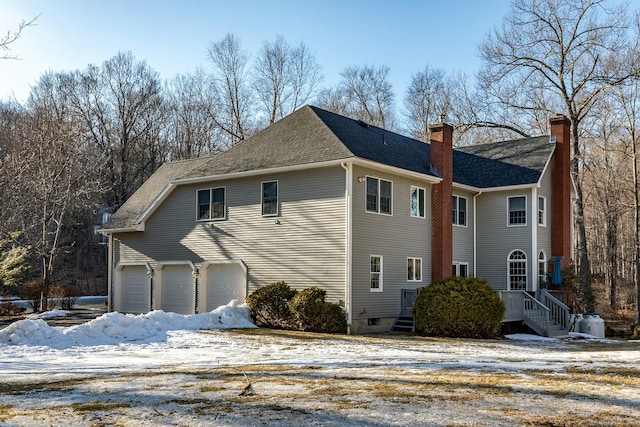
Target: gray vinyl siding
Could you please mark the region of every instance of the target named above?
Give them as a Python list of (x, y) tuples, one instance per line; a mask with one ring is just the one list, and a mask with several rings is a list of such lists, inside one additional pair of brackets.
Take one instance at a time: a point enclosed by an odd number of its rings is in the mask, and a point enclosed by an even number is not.
[(549, 259), (555, 254), (551, 254), (551, 215), (552, 193), (551, 189), (552, 187), (552, 181), (551, 166), (546, 171), (541, 180), (541, 185), (538, 191), (538, 196), (546, 198), (546, 226), (538, 226), (537, 231), (537, 235), (538, 255), (541, 250), (545, 252), (546, 258)]
[[(198, 265), (203, 261), (242, 260), (247, 267), (249, 292), (273, 282), (284, 281), (296, 289), (317, 286), (327, 289), (327, 299), (333, 302), (345, 301), (345, 171), (340, 167), (333, 167), (203, 183), (177, 186), (146, 222), (144, 232), (116, 234), (120, 244), (120, 262), (147, 261), (154, 267), (160, 261), (174, 261), (189, 260)], [(196, 221), (197, 189), (226, 187), (226, 220)], [(278, 216), (263, 217), (261, 213), (261, 182), (278, 180), (278, 203), (280, 211)]]
[(474, 193), (458, 190), (453, 188), (453, 196), (463, 197), (467, 199), (467, 226), (453, 225), (452, 234), (453, 242), (453, 251), (452, 256), (453, 262), (468, 263), (469, 275), (473, 275), (474, 267), (474, 250), (473, 243), (474, 223), (473, 219), (475, 214), (473, 210), (473, 199)]
[[(496, 290), (507, 290), (507, 259), (511, 251), (518, 249), (524, 252), (527, 258), (527, 288), (531, 286), (531, 280), (532, 262), (537, 262), (537, 254), (532, 254), (531, 230), (532, 224), (537, 227), (537, 219), (531, 217), (532, 190), (528, 188), (518, 190), (486, 192), (477, 197), (477, 277), (481, 279), (487, 279), (492, 287)], [(508, 226), (508, 200), (509, 196), (526, 196), (527, 210), (527, 226)]]
[[(428, 285), (431, 281), (431, 184), (417, 180), (354, 166), (353, 176), (352, 209), (353, 222), (352, 231), (352, 311), (354, 319), (394, 317), (400, 314), (401, 306), (401, 289), (414, 289)], [(392, 204), (392, 216), (366, 212), (366, 182), (359, 182), (358, 178), (367, 176), (388, 180), (393, 183)], [(383, 256), (383, 292), (370, 292), (370, 255)], [(410, 189), (412, 185), (425, 189), (426, 207), (425, 218), (410, 217)], [(422, 258), (422, 282), (407, 281), (407, 257)]]

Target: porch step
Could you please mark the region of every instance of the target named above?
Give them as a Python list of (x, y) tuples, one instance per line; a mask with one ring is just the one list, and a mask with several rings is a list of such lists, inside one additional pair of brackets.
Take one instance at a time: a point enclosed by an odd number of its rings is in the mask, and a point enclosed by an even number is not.
[(414, 332), (414, 317), (411, 315), (401, 315), (396, 320), (392, 329), (393, 331), (402, 332)]
[(556, 337), (567, 336), (569, 332), (568, 329), (563, 329), (561, 325), (557, 324), (550, 325), (548, 337)]

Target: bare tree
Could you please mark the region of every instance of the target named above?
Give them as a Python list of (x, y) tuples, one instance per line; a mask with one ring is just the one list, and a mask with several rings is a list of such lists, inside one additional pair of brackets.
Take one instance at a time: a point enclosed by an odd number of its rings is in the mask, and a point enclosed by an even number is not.
[(9, 30), (2, 36), (0, 36), (0, 52), (4, 52), (0, 57), (0, 59), (19, 59), (19, 57), (15, 55), (11, 55), (8, 53), (11, 49), (11, 45), (19, 39), (24, 29), (28, 27), (34, 26), (36, 21), (40, 15), (37, 16), (28, 21), (27, 20), (23, 20), (18, 24), (18, 28), (15, 30)]
[(110, 189), (105, 195), (105, 201), (117, 208), (123, 204), (128, 198), (168, 157), (168, 149), (163, 132), (166, 112), (161, 84), (158, 74), (143, 61), (136, 61), (132, 54), (128, 52), (118, 54), (99, 67), (91, 65), (86, 70), (66, 74), (63, 80), (63, 89), (70, 108), (69, 112), (81, 125), (81, 138), (87, 144), (98, 147), (102, 156), (97, 165), (110, 184)]
[(407, 118), (409, 126), (409, 131), (412, 137), (427, 142), (429, 139), (429, 125), (443, 121), (450, 109), (450, 96), (448, 80), (443, 69), (433, 69), (426, 66), (423, 70), (417, 73), (413, 74), (408, 88), (406, 93), (404, 105), (407, 112)]
[(258, 99), (262, 105), (261, 110), (265, 112), (269, 125), (300, 107), (310, 99), (321, 79), (320, 67), (302, 42), (294, 49), (282, 36), (278, 36), (274, 42), (264, 42), (257, 56), (255, 67), (255, 81), (254, 85)]
[(170, 148), (169, 160), (176, 160), (194, 158), (217, 153), (227, 148), (219, 142), (220, 136), (219, 130), (208, 116), (211, 103), (202, 103), (203, 95), (201, 88), (203, 77), (203, 71), (197, 71), (191, 74), (179, 75), (165, 85), (165, 95), (168, 108), (168, 121), (166, 129), (168, 143)]
[(213, 102), (209, 109), (210, 117), (220, 129), (229, 135), (231, 144), (246, 138), (252, 133), (251, 119), (253, 112), (253, 96), (250, 88), (247, 68), (250, 56), (242, 49), (240, 38), (232, 34), (227, 34), (221, 41), (210, 44), (208, 51), (208, 57), (213, 67), (208, 95), (204, 100)]
[(342, 81), (334, 88), (330, 88), (321, 92), (319, 96), (319, 103), (322, 107), (349, 117), (366, 121), (370, 124), (383, 128), (393, 130), (395, 126), (394, 94), (389, 79), (390, 68), (386, 66), (353, 66), (345, 68), (341, 73)]
[[(571, 135), (573, 151), (572, 174), (577, 185), (578, 199), (576, 208), (578, 267), (587, 295), (591, 294), (591, 274), (584, 219), (584, 208), (582, 200), (582, 188), (578, 180), (579, 164), (582, 154), (580, 136), (582, 124), (598, 95), (638, 74), (639, 69), (635, 55), (630, 55), (629, 26), (625, 6), (607, 9), (605, 0), (515, 0), (509, 14), (505, 17), (502, 27), (493, 31), (480, 45), (480, 51), (485, 67), (481, 75), (485, 81), (493, 82), (494, 95), (506, 106), (523, 110), (540, 108), (526, 101), (528, 97), (512, 96), (517, 93), (534, 93), (536, 89), (544, 92), (552, 101), (551, 107), (562, 106), (561, 110), (571, 121)], [(586, 308), (592, 310), (593, 304)]]
[(627, 151), (630, 155), (624, 157), (630, 164), (632, 179), (632, 196), (633, 236), (633, 277), (635, 300), (635, 324), (640, 326), (640, 173), (638, 168), (639, 156), (640, 135), (638, 131), (638, 126), (640, 122), (639, 110), (640, 96), (640, 79), (634, 79), (627, 84), (617, 87), (611, 99), (611, 109), (617, 118), (622, 132), (621, 139), (626, 142), (628, 147)]
[(48, 291), (61, 250), (73, 243), (65, 240), (65, 230), (72, 221), (72, 213), (80, 206), (90, 204), (93, 195), (101, 190), (99, 177), (95, 169), (95, 153), (78, 139), (78, 128), (68, 112), (68, 103), (61, 89), (62, 75), (46, 74), (31, 91), (27, 112), (17, 132), (17, 137), (8, 153), (4, 156), (2, 166), (3, 175), (11, 177), (11, 190), (3, 193), (2, 224), (15, 230), (22, 230), (26, 239), (41, 262), (42, 274), (42, 309), (46, 308)]

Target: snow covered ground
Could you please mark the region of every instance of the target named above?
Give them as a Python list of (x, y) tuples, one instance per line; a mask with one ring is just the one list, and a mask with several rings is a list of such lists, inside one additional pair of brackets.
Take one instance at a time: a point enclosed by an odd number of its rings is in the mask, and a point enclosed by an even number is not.
[(84, 324), (65, 328), (48, 326), (44, 319), (69, 314), (59, 309), (19, 321), (0, 330), (0, 426), (63, 425), (91, 426), (95, 425), (266, 426), (345, 426), (468, 425), (512, 426), (517, 425), (640, 425), (640, 343), (593, 339), (583, 335), (574, 335), (569, 339), (544, 339), (527, 335), (513, 335), (507, 340), (456, 340), (394, 335), (362, 336), (339, 336), (259, 330), (250, 322), (247, 308), (232, 302), (209, 313), (187, 316), (157, 311), (138, 316), (109, 313)]

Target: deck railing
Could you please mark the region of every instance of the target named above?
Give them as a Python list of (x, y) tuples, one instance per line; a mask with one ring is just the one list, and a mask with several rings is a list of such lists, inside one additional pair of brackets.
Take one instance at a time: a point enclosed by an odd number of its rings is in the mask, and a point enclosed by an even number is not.
[(524, 295), (524, 323), (536, 332), (543, 336), (549, 336), (550, 326), (550, 309), (542, 303), (532, 296), (525, 292)]
[(504, 302), (506, 309), (503, 319), (503, 322), (519, 321), (524, 320), (524, 303), (525, 291), (511, 291), (503, 290), (498, 292), (500, 299)]
[(545, 289), (536, 291), (536, 296), (539, 301), (547, 307), (549, 308), (549, 313), (551, 320), (559, 324), (562, 328), (567, 330), (569, 329), (570, 315), (570, 308), (556, 298)]

